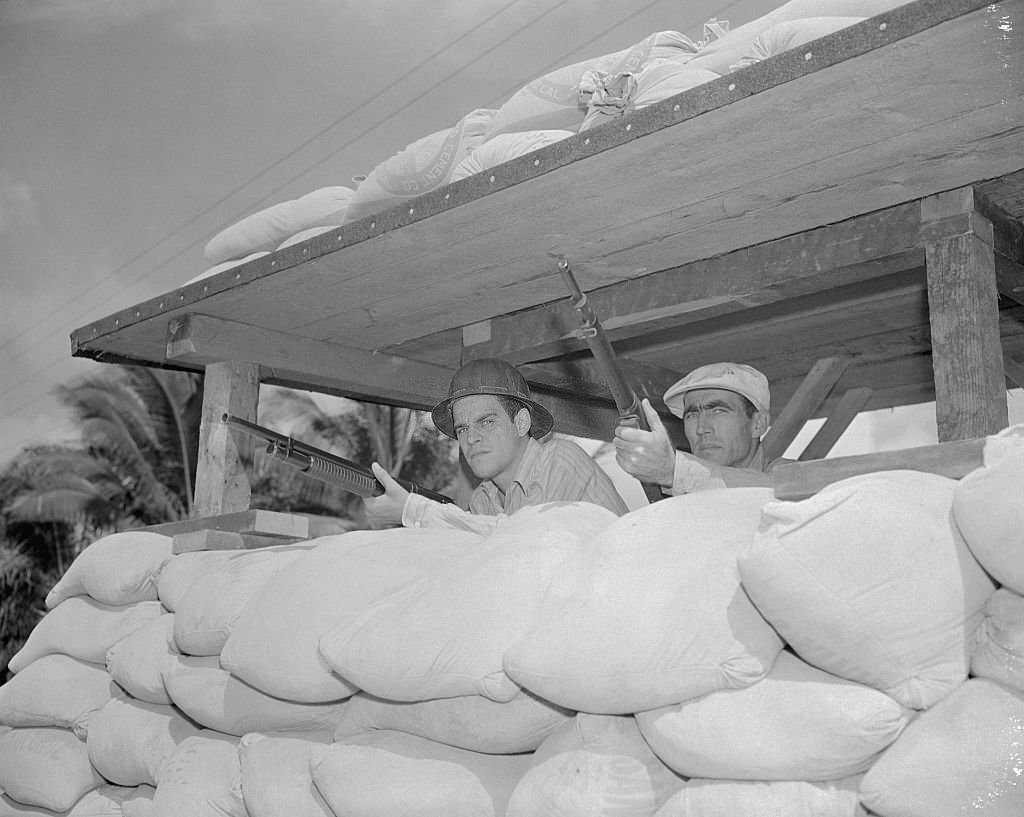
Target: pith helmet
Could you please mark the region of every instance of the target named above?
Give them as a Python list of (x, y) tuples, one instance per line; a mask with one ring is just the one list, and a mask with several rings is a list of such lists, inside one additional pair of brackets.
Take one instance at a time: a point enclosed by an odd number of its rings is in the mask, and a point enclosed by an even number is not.
[(472, 395), (493, 395), (501, 397), (511, 397), (521, 401), (530, 409), (532, 420), (530, 435), (536, 438), (542, 437), (550, 431), (554, 423), (553, 417), (548, 410), (533, 400), (526, 380), (517, 369), (503, 360), (491, 358), (481, 358), (468, 362), (456, 372), (450, 383), (448, 396), (432, 408), (432, 417), (435, 425), (443, 434), (456, 438), (451, 408), (455, 400)]

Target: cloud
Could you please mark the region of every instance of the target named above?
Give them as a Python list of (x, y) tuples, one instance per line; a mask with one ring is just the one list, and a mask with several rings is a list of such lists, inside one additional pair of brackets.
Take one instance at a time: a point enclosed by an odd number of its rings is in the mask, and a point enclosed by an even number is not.
[(22, 229), (39, 226), (37, 211), (31, 186), (26, 183), (18, 182), (5, 182), (0, 178), (0, 236)]

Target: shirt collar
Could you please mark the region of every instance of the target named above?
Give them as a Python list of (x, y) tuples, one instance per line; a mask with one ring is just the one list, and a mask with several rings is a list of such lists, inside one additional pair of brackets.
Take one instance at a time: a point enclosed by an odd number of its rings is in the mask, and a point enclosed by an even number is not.
[[(525, 481), (533, 471), (541, 453), (541, 444), (533, 437), (529, 436), (523, 456), (520, 460), (509, 486), (509, 494), (517, 484), (525, 494), (527, 488)], [(508, 503), (508, 494), (505, 495), (503, 503), (501, 493), (492, 480), (485, 480), (479, 486), (492, 502), (502, 506)]]

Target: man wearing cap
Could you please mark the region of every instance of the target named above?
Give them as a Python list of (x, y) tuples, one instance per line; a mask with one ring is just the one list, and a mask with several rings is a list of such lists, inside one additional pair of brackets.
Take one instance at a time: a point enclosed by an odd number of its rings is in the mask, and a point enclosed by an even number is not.
[(646, 399), (643, 408), (651, 428), (650, 432), (620, 426), (615, 433), (616, 458), (622, 468), (640, 480), (660, 485), (664, 491), (673, 495), (715, 488), (771, 485), (768, 471), (772, 464), (767, 462), (761, 440), (770, 423), (770, 395), (768, 381), (761, 372), (748, 365), (724, 362), (699, 367), (671, 386), (664, 395), (664, 402), (673, 414), (683, 419), (684, 429), (692, 454), (675, 450), (660, 418)]
[(628, 509), (608, 476), (580, 446), (570, 440), (554, 437), (541, 442), (554, 425), (553, 416), (533, 399), (523, 374), (503, 360), (486, 358), (471, 361), (458, 370), (451, 380), (448, 396), (432, 409), (432, 419), (439, 430), (458, 441), (461, 453), (480, 482), (470, 498), (469, 511), (407, 492), (375, 462), (372, 471), (386, 489), (382, 496), (364, 500), (369, 517), (381, 521), (400, 522), (407, 526), (441, 526), (461, 528), (483, 533), (491, 532), (501, 518), (523, 507), (551, 501), (584, 501), (601, 505), (621, 515)]

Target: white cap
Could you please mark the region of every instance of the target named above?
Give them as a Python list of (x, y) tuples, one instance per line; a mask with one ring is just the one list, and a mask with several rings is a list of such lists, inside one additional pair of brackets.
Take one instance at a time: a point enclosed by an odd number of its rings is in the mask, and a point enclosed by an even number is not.
[(670, 411), (679, 418), (683, 416), (683, 396), (691, 390), (716, 388), (735, 392), (749, 399), (758, 411), (768, 413), (770, 409), (770, 393), (768, 381), (764, 374), (748, 365), (725, 362), (705, 365), (697, 368), (671, 386), (665, 393), (663, 399)]

